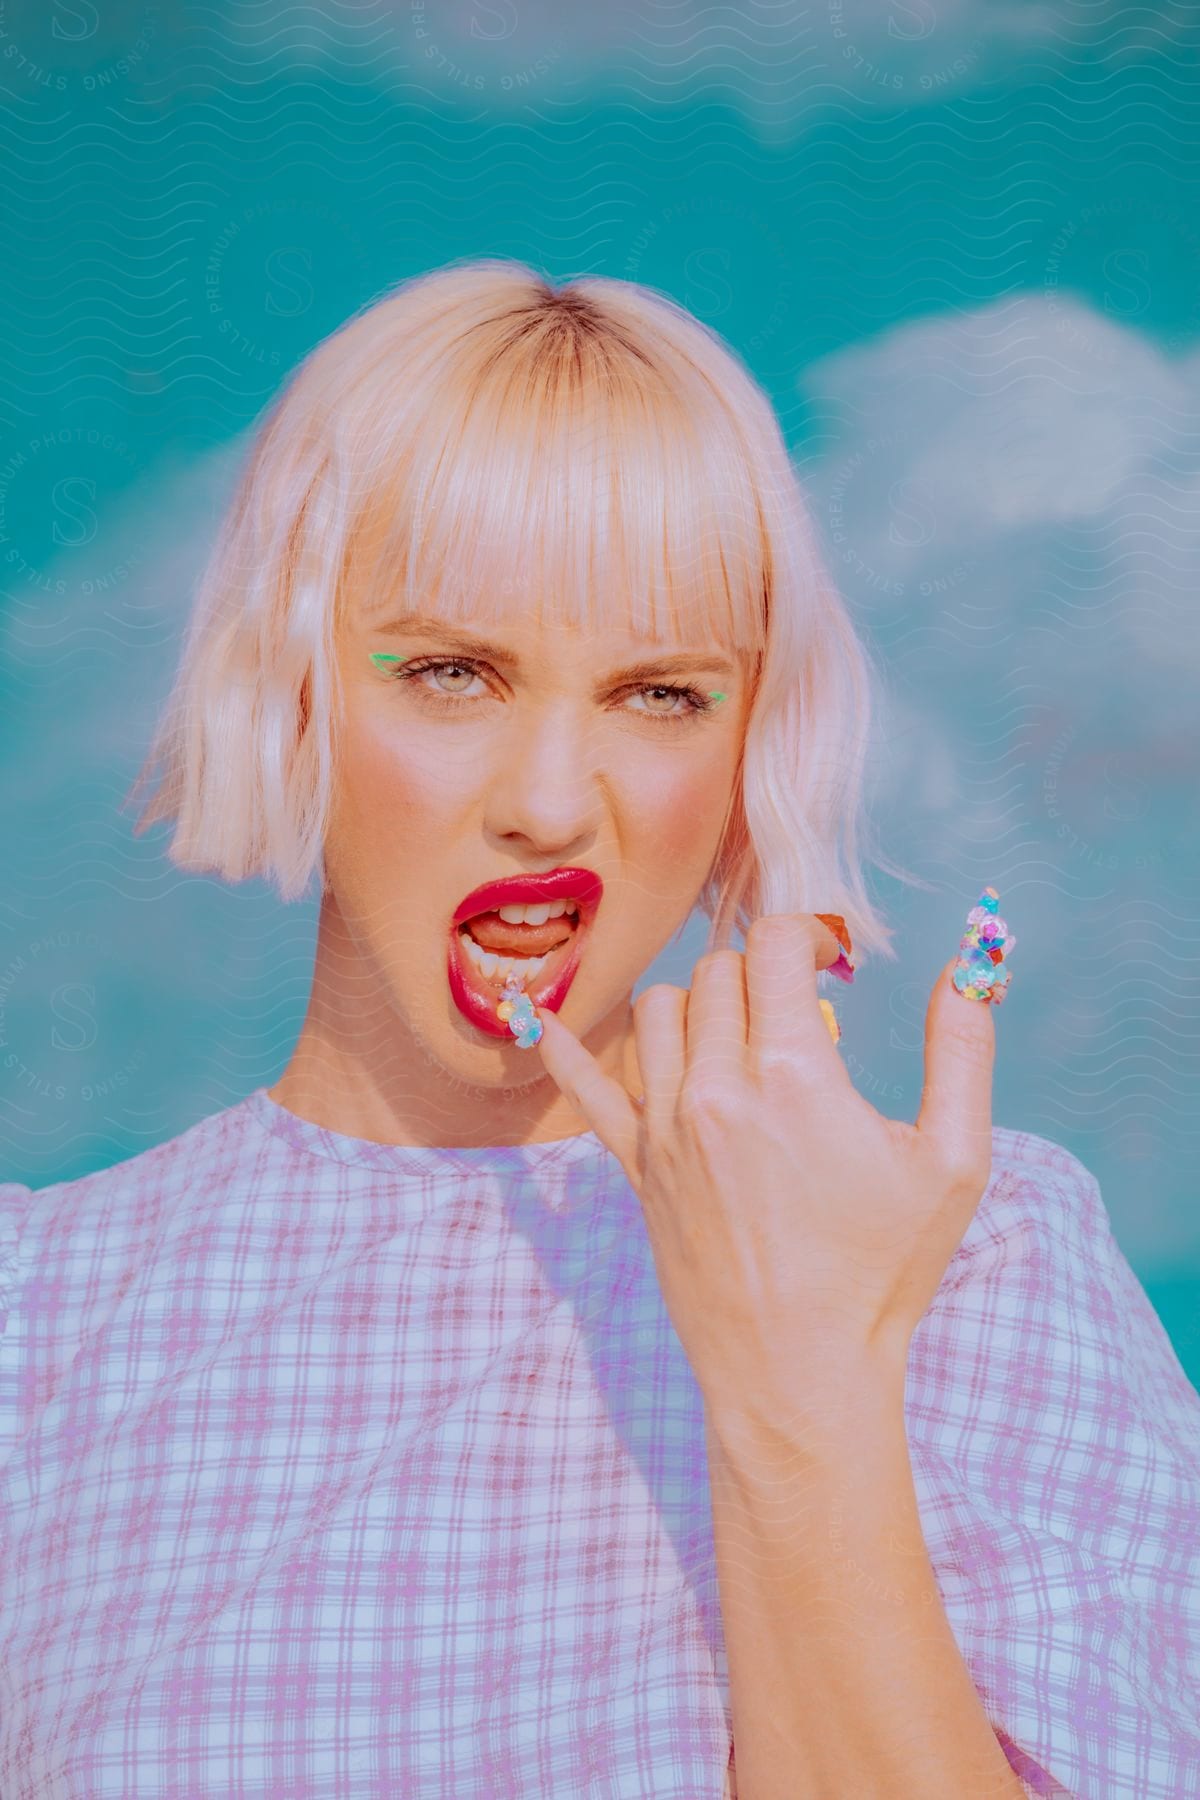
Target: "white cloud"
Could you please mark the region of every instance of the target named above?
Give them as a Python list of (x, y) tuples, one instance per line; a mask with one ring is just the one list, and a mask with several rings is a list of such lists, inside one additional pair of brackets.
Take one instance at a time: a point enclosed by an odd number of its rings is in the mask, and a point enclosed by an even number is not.
[(273, 70), (280, 61), (367, 67), (381, 80), (416, 82), (430, 92), (503, 112), (562, 95), (581, 82), (625, 91), (654, 105), (716, 94), (740, 108), (762, 140), (788, 142), (803, 128), (812, 106), (851, 99), (865, 106), (922, 106), (995, 78), (1039, 46), (1082, 48), (1085, 37), (1104, 39), (1108, 55), (1116, 54), (1120, 24), (1098, 8), (1084, 18), (1065, 0), (1027, 0), (992, 6), (979, 0), (802, 0), (672, 0), (647, 7), (642, 0), (610, 0), (604, 5), (563, 4), (561, 0), (394, 0), (365, 8), (359, 0), (324, 0), (289, 7), (285, 16), (226, 4), (209, 15), (225, 51), (235, 50), (243, 72), (258, 50)]
[(925, 628), (935, 619), (952, 619), (968, 643), (972, 607), (981, 602), (1040, 628), (1049, 614), (1077, 627), (1087, 649), (1087, 607), (1115, 617), (1139, 658), (1194, 671), (1200, 662), (1200, 614), (1194, 600), (1200, 538), (1195, 451), (1184, 435), (1200, 401), (1200, 352), (1172, 360), (1145, 334), (1118, 325), (1072, 298), (1029, 293), (962, 314), (906, 324), (810, 365), (800, 380), (812, 417), (833, 441), (806, 478), (839, 580), (878, 619)]

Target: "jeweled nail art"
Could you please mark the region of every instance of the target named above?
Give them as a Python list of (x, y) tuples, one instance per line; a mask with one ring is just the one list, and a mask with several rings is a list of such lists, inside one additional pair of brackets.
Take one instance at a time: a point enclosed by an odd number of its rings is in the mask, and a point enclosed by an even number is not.
[(1003, 964), (1017, 943), (1016, 936), (1009, 933), (1007, 923), (998, 913), (998, 892), (987, 886), (967, 917), (967, 926), (962, 936), (952, 974), (953, 985), (964, 997), (998, 1005), (1002, 1003), (1011, 978), (1011, 971)]
[(839, 1042), (842, 1034), (839, 1020), (831, 1002), (821, 996), (818, 1000), (818, 1005), (830, 1034), (832, 1040), (835, 1045)]
[(543, 1026), (534, 1012), (531, 1000), (523, 990), (520, 980), (510, 971), (505, 980), (502, 990), (502, 998), (497, 1006), (497, 1016), (507, 1023), (510, 1032), (516, 1040), (517, 1047), (526, 1048), (535, 1047), (543, 1034)]
[(815, 913), (816, 917), (827, 926), (839, 942), (840, 950), (838, 958), (823, 972), (832, 974), (848, 984), (853, 984), (855, 973), (852, 940), (842, 915)]

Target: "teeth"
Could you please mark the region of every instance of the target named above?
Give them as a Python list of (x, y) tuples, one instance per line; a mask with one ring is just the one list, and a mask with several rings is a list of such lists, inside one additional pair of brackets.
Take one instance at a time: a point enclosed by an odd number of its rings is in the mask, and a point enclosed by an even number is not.
[(577, 914), (579, 904), (573, 899), (561, 899), (547, 903), (504, 906), (498, 909), (499, 917), (506, 922), (513, 923), (525, 922), (536, 925), (544, 923), (549, 919), (559, 917), (566, 913)]
[(532, 980), (547, 961), (549, 953), (534, 958), (511, 956), (502, 956), (486, 951), (473, 940), (465, 929), (459, 928), (459, 939), (468, 957), (489, 980), (497, 978), (502, 982), (511, 970)]

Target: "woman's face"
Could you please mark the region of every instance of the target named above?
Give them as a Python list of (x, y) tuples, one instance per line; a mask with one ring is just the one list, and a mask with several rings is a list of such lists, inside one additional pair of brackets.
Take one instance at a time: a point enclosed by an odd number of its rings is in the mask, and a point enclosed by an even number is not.
[[(655, 645), (617, 629), (584, 633), (527, 619), (515, 625), (414, 629), (346, 624), (337, 649), (346, 705), (334, 805), (324, 847), (329, 891), (323, 913), (323, 1005), (340, 1007), (336, 1036), (350, 1050), (359, 1018), (373, 1081), (389, 1096), (390, 1116), (436, 1119), (429, 1142), (467, 1144), (502, 1120), (515, 1143), (523, 1130), (553, 1138), (583, 1127), (531, 1051), (519, 1049), (506, 1031), (492, 1037), (459, 1010), (451, 970), (455, 910), (481, 883), (568, 867), (600, 876), (603, 895), (578, 944), (578, 965), (557, 1011), (610, 1072), (637, 1080), (629, 1000), (633, 985), (688, 916), (715, 857), (738, 769), (747, 698), (742, 662), (705, 636)], [(487, 977), (472, 966), (474, 991), (488, 994)], [(376, 665), (372, 652), (399, 660)]]

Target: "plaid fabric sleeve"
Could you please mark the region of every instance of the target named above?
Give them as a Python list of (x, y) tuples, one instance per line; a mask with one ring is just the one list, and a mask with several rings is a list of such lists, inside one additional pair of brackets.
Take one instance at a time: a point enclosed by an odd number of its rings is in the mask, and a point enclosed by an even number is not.
[(1069, 1796), (1076, 1800), (1173, 1800), (1200, 1795), (1200, 1401), (1139, 1281), (1116, 1243), (1095, 1177), (1066, 1149), (1028, 1134), (998, 1132), (990, 1186), (911, 1345), (906, 1396), (910, 1451), (926, 1543), (951, 1626), (1011, 1765), (1031, 1796)]

